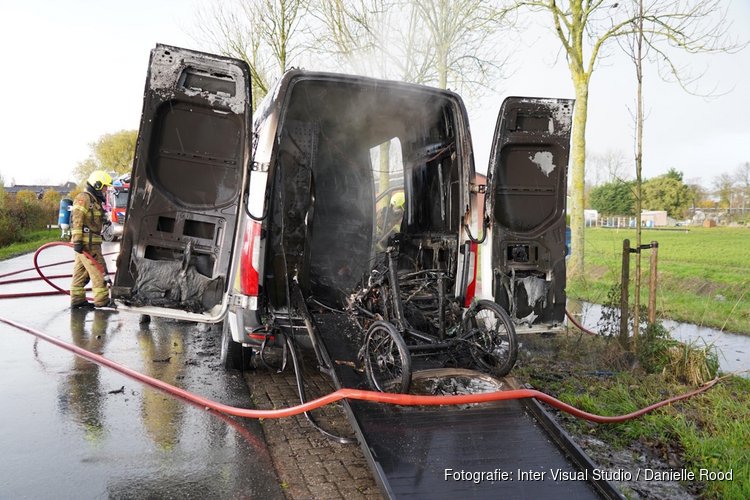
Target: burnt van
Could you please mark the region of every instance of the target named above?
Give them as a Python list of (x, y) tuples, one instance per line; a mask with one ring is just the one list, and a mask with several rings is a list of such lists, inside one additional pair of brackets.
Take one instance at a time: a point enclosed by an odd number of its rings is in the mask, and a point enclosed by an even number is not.
[(298, 70), (288, 70), (255, 110), (251, 109), (251, 75), (244, 61), (158, 44), (151, 54), (135, 158), (131, 176), (129, 205), (112, 293), (121, 308), (168, 318), (222, 324), (222, 362), (229, 368), (243, 368), (260, 347), (280, 346), (284, 335), (306, 337), (312, 328), (305, 307), (329, 314), (364, 314), (369, 322), (382, 323), (391, 312), (368, 307), (377, 281), (410, 276), (410, 304), (433, 290), (432, 297), (392, 316), (401, 332), (417, 331), (416, 324), (442, 339), (455, 334), (465, 314), (478, 301), (477, 256), (480, 245), (485, 258), (492, 258), (492, 275), (483, 276), (494, 310), (499, 310), (519, 328), (534, 331), (560, 328), (565, 316), (565, 199), (572, 100), (509, 97), (502, 105), (496, 127), (486, 186), (477, 184), (466, 108), (457, 93), (425, 86), (347, 75)]

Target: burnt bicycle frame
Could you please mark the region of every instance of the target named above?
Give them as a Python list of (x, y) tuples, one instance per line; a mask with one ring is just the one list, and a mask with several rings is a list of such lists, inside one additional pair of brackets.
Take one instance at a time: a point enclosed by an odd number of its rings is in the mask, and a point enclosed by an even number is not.
[[(445, 306), (448, 301), (458, 303), (457, 299), (450, 299), (445, 291), (446, 278), (450, 281), (451, 277), (447, 275), (447, 271), (440, 269), (430, 269), (411, 272), (400, 276), (398, 275), (396, 259), (397, 249), (391, 245), (385, 252), (388, 273), (382, 274), (382, 279), (376, 281), (370, 287), (365, 289), (365, 296), (378, 289), (381, 293), (383, 299), (380, 301), (386, 320), (394, 323), (400, 333), (406, 337), (410, 337), (426, 343), (407, 346), (410, 352), (421, 351), (440, 350), (453, 347), (458, 339), (454, 337), (446, 342), (445, 319)], [(438, 283), (438, 314), (440, 315), (438, 336), (432, 335), (413, 328), (405, 317), (403, 301), (401, 297), (401, 287), (400, 280), (429, 274), (434, 274)], [(373, 319), (373, 313), (361, 307), (357, 307), (358, 311)], [(393, 310), (389, 310), (389, 304)]]
[[(443, 353), (457, 357), (470, 355), (473, 359), (472, 367), (488, 366), (479, 359), (493, 358), (492, 363), (505, 361), (498, 376), (504, 376), (514, 366), (517, 353), (517, 341), (515, 329), (512, 322), (502, 309), (492, 303), (492, 309), (502, 322), (508, 345), (507, 360), (500, 359), (491, 351), (487, 351), (477, 339), (482, 328), (470, 325), (470, 321), (481, 308), (488, 308), (489, 301), (474, 301), (467, 307), (463, 307), (458, 299), (450, 298), (446, 293), (445, 284), (454, 280), (446, 269), (423, 269), (399, 274), (398, 268), (399, 242), (400, 235), (395, 235), (390, 241), (387, 249), (380, 255), (384, 262), (369, 274), (367, 285), (351, 297), (348, 310), (362, 331), (362, 344), (358, 357), (367, 372), (369, 368), (366, 359), (369, 355), (369, 335), (371, 328), (379, 322), (385, 322), (394, 326), (408, 355), (429, 356)], [(437, 298), (428, 296), (428, 300), (437, 300), (437, 335), (426, 332), (412, 326), (406, 315), (402, 295), (402, 284), (411, 280), (431, 284), (437, 289)], [(400, 388), (407, 392), (411, 377), (411, 359), (405, 360), (402, 353), (402, 370), (408, 374), (400, 376), (407, 379)], [(506, 341), (500, 338), (491, 337), (492, 348)], [(450, 326), (446, 315), (449, 308), (453, 316)], [(494, 371), (489, 367), (483, 371)], [(371, 386), (377, 384), (370, 379)], [(409, 301), (416, 296), (415, 291)]]

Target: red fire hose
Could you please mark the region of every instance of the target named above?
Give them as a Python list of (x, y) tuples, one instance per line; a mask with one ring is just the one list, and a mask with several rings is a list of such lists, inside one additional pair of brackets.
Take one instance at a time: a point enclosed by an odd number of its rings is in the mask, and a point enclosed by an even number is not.
[[(43, 280), (53, 288), (61, 293), (70, 295), (69, 291), (61, 288), (55, 284), (42, 273), (38, 264), (38, 257), (41, 252), (46, 249), (55, 246), (64, 246), (73, 247), (73, 243), (63, 242), (52, 242), (43, 245), (35, 252), (33, 260), (35, 268)], [(104, 277), (107, 275), (106, 270), (87, 252), (83, 251), (82, 254), (91, 261)]]
[[(0, 317), (1, 322), (28, 333), (100, 365), (108, 367), (134, 379), (198, 405), (233, 416), (252, 418), (281, 418), (300, 414), (343, 399), (366, 401), (405, 406), (429, 406), (473, 404), (515, 399), (535, 398), (576, 417), (599, 423), (617, 423), (636, 418), (663, 406), (688, 398), (706, 391), (719, 382), (718, 378), (690, 392), (662, 401), (628, 414), (616, 416), (600, 416), (583, 411), (537, 390), (524, 389), (465, 395), (441, 396), (432, 396), (388, 393), (344, 388), (306, 403), (282, 409), (270, 410), (258, 410), (239, 408), (212, 401), (157, 379), (145, 375), (92, 352), (11, 320)], [(28, 294), (10, 294), (13, 298), (63, 293), (70, 294), (53, 283), (41, 272), (41, 268), (50, 266), (39, 266), (37, 261), (39, 253), (45, 249), (54, 246), (73, 246), (69, 243), (54, 242), (41, 246), (34, 255), (34, 265), (41, 278), (57, 291), (55, 292), (39, 292)], [(583, 331), (593, 333), (585, 329), (566, 311), (572, 322)], [(105, 272), (89, 253), (83, 252), (101, 271)], [(0, 276), (0, 278), (19, 273), (15, 272)], [(8, 295), (0, 295), (0, 298), (12, 298)]]
[(274, 410), (258, 410), (233, 407), (204, 398), (162, 381), (137, 372), (104, 357), (63, 341), (11, 320), (0, 317), (0, 321), (74, 353), (79, 356), (101, 365), (109, 367), (134, 379), (204, 407), (239, 417), (276, 419), (300, 414), (343, 399), (366, 401), (406, 406), (423, 406), (454, 405), (491, 402), (514, 399), (535, 398), (576, 417), (599, 423), (617, 423), (636, 418), (663, 406), (688, 398), (706, 391), (717, 383), (718, 378), (692, 391), (654, 404), (629, 414), (616, 416), (602, 416), (589, 413), (578, 409), (553, 397), (536, 390), (526, 389), (493, 392), (477, 394), (448, 396), (431, 396), (387, 393), (345, 388), (300, 405)]
[(573, 324), (576, 327), (583, 332), (592, 335), (598, 335), (597, 333), (590, 330), (585, 327), (573, 317), (573, 316), (566, 308), (565, 313), (568, 318)]
[[(34, 254), (33, 259), (34, 267), (0, 275), (0, 278), (11, 276), (32, 270), (36, 270), (40, 277), (28, 278), (18, 278), (0, 282), (0, 285), (11, 284), (39, 280), (43, 280), (56, 291), (23, 292), (19, 293), (0, 294), (0, 299), (7, 299), (46, 296), (62, 294), (70, 294), (69, 290), (65, 290), (50, 280), (68, 277), (72, 275), (58, 275), (48, 276), (44, 275), (41, 269), (74, 262), (73, 260), (63, 261), (56, 263), (43, 265), (39, 266), (38, 259), (41, 252), (51, 247), (58, 246), (62, 246), (73, 247), (73, 244), (68, 242), (52, 242), (43, 245), (38, 248)], [(89, 253), (84, 251), (83, 255), (89, 259), (97, 268), (105, 277), (107, 273)]]

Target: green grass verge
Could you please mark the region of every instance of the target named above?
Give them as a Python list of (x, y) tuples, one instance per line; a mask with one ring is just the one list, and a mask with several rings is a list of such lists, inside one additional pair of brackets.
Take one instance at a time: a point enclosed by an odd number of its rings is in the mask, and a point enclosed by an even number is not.
[[(662, 317), (750, 335), (750, 244), (750, 228), (690, 228), (689, 232), (643, 230), (643, 244), (655, 241), (659, 242), (657, 304), (658, 314)], [(569, 282), (567, 292), (570, 297), (597, 303), (605, 302), (609, 288), (620, 282), (623, 240), (628, 238), (635, 247), (635, 230), (587, 228), (584, 234), (585, 246), (586, 278)], [(650, 250), (645, 250), (642, 255), (643, 283), (641, 303), (647, 304)], [(633, 281), (635, 270), (635, 254), (631, 254), (631, 271), (630, 288), (632, 305)]]
[[(711, 389), (707, 393), (670, 406), (626, 423), (591, 427), (579, 421), (569, 422), (580, 432), (584, 432), (621, 447), (635, 441), (646, 441), (656, 448), (681, 450), (685, 467), (699, 477), (701, 468), (712, 472), (733, 471), (733, 481), (701, 481), (705, 490), (700, 495), (712, 498), (750, 498), (750, 420), (746, 417), (750, 404), (750, 380), (734, 377)], [(625, 414), (663, 399), (668, 395), (674, 395), (690, 391), (691, 387), (667, 383), (658, 375), (621, 373), (611, 378), (603, 380), (585, 376), (573, 376), (558, 387), (560, 399), (583, 410), (602, 415)], [(579, 393), (580, 387), (586, 387), (586, 393)]]
[[(592, 436), (611, 445), (613, 449), (631, 448), (640, 452), (645, 449), (677, 469), (684, 467), (699, 477), (701, 468), (713, 472), (732, 470), (733, 481), (697, 481), (693, 486), (703, 498), (750, 498), (750, 420), (747, 415), (750, 404), (750, 379), (730, 376), (702, 394), (659, 409), (642, 417), (619, 424), (595, 424), (566, 415), (561, 417), (562, 423), (572, 434)], [(638, 369), (617, 371), (623, 359), (616, 342), (611, 339), (563, 335), (554, 338), (524, 337), (525, 348), (514, 374), (518, 379), (585, 411), (602, 415), (626, 414), (670, 397), (695, 389), (672, 380), (662, 374), (647, 374)], [(677, 456), (678, 464), (671, 465)]]
[(14, 243), (6, 246), (0, 247), (0, 260), (8, 259), (34, 251), (42, 245), (49, 242), (56, 241), (60, 241), (60, 231), (56, 229), (45, 230), (47, 229), (27, 233), (24, 238), (24, 241)]

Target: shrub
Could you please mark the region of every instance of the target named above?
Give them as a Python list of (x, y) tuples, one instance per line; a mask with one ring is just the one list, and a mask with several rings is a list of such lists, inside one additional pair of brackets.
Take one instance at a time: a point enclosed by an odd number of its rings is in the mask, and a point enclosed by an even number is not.
[[(647, 321), (647, 312), (642, 309), (639, 325), (640, 334), (638, 338), (636, 355), (640, 366), (645, 372), (651, 374), (660, 373), (667, 379), (693, 385), (701, 384), (713, 378), (718, 373), (718, 356), (713, 346), (701, 347), (691, 343), (682, 343), (672, 338), (669, 331), (658, 321), (650, 326)], [(619, 308), (620, 292), (620, 284), (615, 284), (610, 290), (598, 323), (599, 333), (608, 337), (620, 336), (620, 312)], [(629, 331), (633, 330), (634, 312), (631, 308), (629, 319)]]
[(21, 236), (21, 229), (17, 223), (13, 221), (7, 210), (3, 209), (0, 209), (0, 246), (6, 246), (19, 240)]
[(0, 209), (0, 246), (5, 246), (22, 240), (25, 233), (44, 229), (51, 221), (50, 209), (43, 203), (35, 198), (33, 200), (23, 196), (20, 200), (16, 199), (7, 199), (4, 207)]

